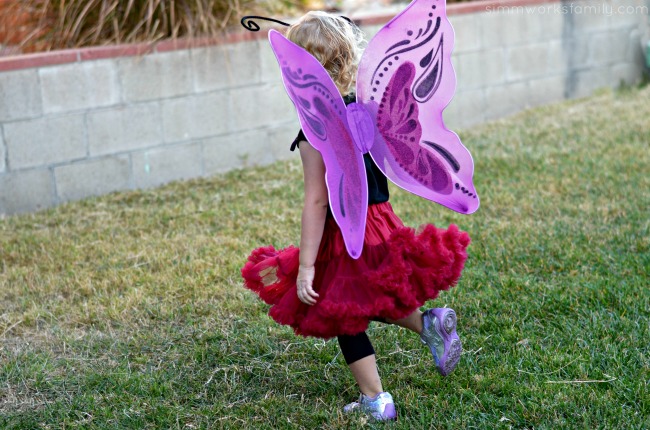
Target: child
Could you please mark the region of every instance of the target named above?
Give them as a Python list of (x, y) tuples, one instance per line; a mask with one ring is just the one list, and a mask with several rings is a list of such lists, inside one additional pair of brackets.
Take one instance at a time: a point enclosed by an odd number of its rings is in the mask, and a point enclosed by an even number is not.
[[(438, 308), (420, 312), (419, 307), (456, 283), (464, 265), (469, 236), (452, 224), (446, 231), (427, 224), (418, 235), (395, 215), (389, 202), (387, 180), (368, 154), (364, 155), (369, 195), (367, 219), (363, 250), (360, 259), (352, 259), (346, 251), (341, 232), (329, 210), (324, 164), (320, 153), (309, 144), (301, 130), (290, 149), (299, 148), (304, 172), (304, 195), (300, 248), (290, 247), (277, 251), (271, 246), (254, 249), (242, 271), (246, 286), (272, 306), (268, 314), (279, 323), (291, 326), (296, 334), (324, 338), (337, 337), (343, 355), (361, 391), (360, 399), (346, 406), (344, 411), (359, 409), (379, 420), (396, 419), (396, 413), (392, 396), (384, 391), (377, 369), (374, 349), (365, 332), (371, 319), (407, 328), (418, 334), (431, 351), (438, 371), (444, 376), (455, 368), (461, 353), (461, 343), (456, 332), (456, 314), (452, 309)], [(326, 68), (348, 105), (356, 99), (352, 91), (363, 39), (358, 27), (339, 17), (321, 12), (310, 12), (289, 28), (285, 36), (311, 53)]]

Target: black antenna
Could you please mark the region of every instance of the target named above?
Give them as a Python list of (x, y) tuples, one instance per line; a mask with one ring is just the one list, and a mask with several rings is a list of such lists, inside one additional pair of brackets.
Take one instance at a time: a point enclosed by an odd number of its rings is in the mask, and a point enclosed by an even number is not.
[(248, 31), (260, 31), (260, 26), (252, 19), (258, 19), (270, 21), (286, 26), (290, 26), (290, 24), (281, 21), (276, 19), (266, 17), (258, 16), (245, 16), (241, 19), (241, 23)]

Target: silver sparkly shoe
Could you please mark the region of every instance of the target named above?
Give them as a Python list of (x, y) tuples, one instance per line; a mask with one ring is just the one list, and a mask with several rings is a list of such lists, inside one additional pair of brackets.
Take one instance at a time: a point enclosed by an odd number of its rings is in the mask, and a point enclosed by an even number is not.
[(461, 355), (462, 349), (461, 342), (456, 332), (456, 324), (457, 318), (454, 310), (447, 308), (436, 308), (425, 311), (422, 316), (423, 329), (420, 335), (422, 342), (428, 346), (433, 356), (437, 369), (441, 375), (445, 376), (451, 373), (457, 365)]
[(373, 397), (369, 397), (363, 394), (362, 394), (357, 402), (352, 402), (344, 407), (344, 412), (348, 413), (356, 411), (361, 411), (378, 421), (397, 420), (397, 415), (393, 399), (390, 393), (386, 392), (382, 392)]

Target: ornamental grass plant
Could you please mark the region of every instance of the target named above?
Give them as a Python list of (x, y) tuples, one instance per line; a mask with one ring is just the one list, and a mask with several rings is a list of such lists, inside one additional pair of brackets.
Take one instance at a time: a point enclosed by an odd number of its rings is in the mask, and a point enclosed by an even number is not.
[[(164, 39), (175, 38), (219, 37), (226, 31), (237, 27), (242, 16), (253, 14), (268, 16), (297, 16), (309, 10), (336, 10), (344, 2), (321, 0), (267, 0), (263, 1), (245, 0), (1, 0), (0, 5), (0, 48), (4, 45), (10, 49), (26, 52), (45, 51), (79, 47), (140, 42), (153, 42)], [(473, 0), (446, 0), (450, 3)]]
[(216, 177), (173, 183), (154, 190), (121, 192), (68, 204), (37, 213), (0, 219), (0, 429), (292, 429), (296, 428), (501, 429), (650, 429), (649, 275), (650, 271), (650, 151), (650, 86), (602, 92), (592, 97), (541, 107), (459, 132), (475, 159), (475, 183), (482, 200), (480, 210), (471, 216), (460, 215), (393, 187), (390, 202), (407, 225), (456, 223), (473, 237), (466, 268), (458, 285), (428, 305), (456, 309), (464, 350), (457, 370), (445, 379), (434, 371), (431, 356), (417, 337), (405, 330), (373, 322), (368, 332), (375, 345), (384, 386), (396, 399), (399, 421), (375, 426), (360, 415), (342, 415), (341, 408), (359, 394), (335, 341), (298, 337), (266, 316), (269, 308), (243, 287), (239, 271), (251, 249), (268, 243), (280, 248), (299, 241), (303, 173), (297, 156), (270, 166), (237, 170)]
[(306, 7), (303, 1), (202, 0), (8, 0), (0, 10), (0, 22), (18, 21), (20, 32), (19, 40), (15, 40), (17, 33), (6, 32), (3, 43), (19, 44), (23, 51), (42, 51), (87, 46), (141, 42), (153, 42), (163, 39), (183, 37), (218, 37), (228, 28), (235, 25), (243, 15), (259, 13), (269, 15), (297, 14)]

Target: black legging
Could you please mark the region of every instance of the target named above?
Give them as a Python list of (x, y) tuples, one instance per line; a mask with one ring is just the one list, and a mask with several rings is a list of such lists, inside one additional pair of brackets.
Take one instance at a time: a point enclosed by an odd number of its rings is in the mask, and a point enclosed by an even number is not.
[(348, 365), (368, 356), (375, 354), (374, 349), (366, 333), (362, 332), (355, 335), (340, 335), (337, 337), (341, 350), (346, 362)]
[[(372, 345), (365, 331), (354, 335), (341, 335), (337, 336), (341, 351), (345, 360), (348, 365), (368, 356), (376, 354)], [(387, 323), (384, 319), (376, 318), (372, 320)]]

